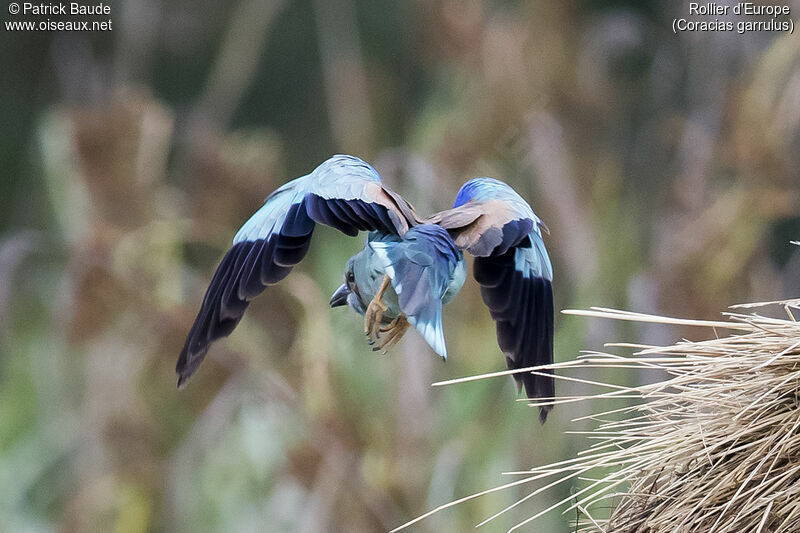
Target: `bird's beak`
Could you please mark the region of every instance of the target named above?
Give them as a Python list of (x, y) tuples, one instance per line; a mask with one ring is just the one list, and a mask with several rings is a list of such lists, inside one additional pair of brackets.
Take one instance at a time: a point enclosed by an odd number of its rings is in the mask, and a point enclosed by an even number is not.
[(330, 307), (335, 307), (342, 306), (347, 304), (347, 298), (350, 292), (350, 290), (345, 283), (338, 288), (332, 296), (330, 302)]

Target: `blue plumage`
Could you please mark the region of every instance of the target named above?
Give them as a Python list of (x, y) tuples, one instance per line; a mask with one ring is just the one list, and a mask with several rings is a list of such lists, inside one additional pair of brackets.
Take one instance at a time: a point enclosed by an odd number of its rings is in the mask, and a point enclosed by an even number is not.
[(447, 355), (442, 326), (442, 305), (450, 300), (460, 289), (463, 284), (466, 271), (461, 251), (454, 245), (447, 232), (441, 227), (430, 224), (423, 224), (410, 229), (402, 239), (394, 236), (372, 240), (366, 245), (374, 250), (378, 265), (390, 278), (392, 286), (398, 298), (400, 311), (405, 314), (410, 324), (418, 330), (436, 353), (446, 359)]
[[(452, 209), (422, 219), (404, 199), (383, 185), (376, 170), (359, 158), (337, 154), (308, 174), (284, 185), (268, 196), (263, 206), (242, 226), (214, 275), (177, 363), (180, 387), (196, 370), (212, 342), (233, 332), (251, 300), (268, 286), (282, 280), (306, 254), (316, 222), (328, 225), (352, 236), (363, 230), (371, 232), (363, 249), (347, 261), (344, 284), (332, 295), (331, 306), (346, 305), (365, 317), (365, 332), (376, 350), (388, 350), (412, 325), (439, 356), (447, 357), (442, 321), (442, 308), (461, 288), (467, 275), (462, 250), (474, 255), (474, 277), (481, 286), (482, 297), (496, 323), (498, 343), (510, 369), (552, 364), (553, 315), (552, 268), (542, 237), (543, 225), (525, 200), (506, 184), (493, 178), (475, 178), (461, 186)], [(531, 398), (548, 398), (554, 396), (553, 377), (523, 373), (513, 375)], [(541, 408), (541, 419), (545, 418), (549, 408)]]
[[(455, 242), (475, 255), (474, 276), (481, 286), (482, 297), (496, 323), (498, 344), (506, 357), (507, 367), (516, 369), (553, 364), (553, 329), (554, 315), (552, 289), (553, 269), (543, 241), (541, 229), (543, 225), (525, 200), (504, 182), (490, 178), (477, 178), (467, 182), (459, 191), (454, 206), (453, 212), (469, 210), (472, 205), (481, 215), (466, 227), (449, 223), (459, 215), (445, 213), (439, 215), (439, 223), (451, 229), (461, 230)], [(552, 377), (525, 373), (513, 374), (519, 385), (524, 387), (529, 397), (550, 398), (554, 396), (554, 383)], [(541, 408), (540, 415), (543, 422), (549, 408)], [(480, 224), (480, 217), (487, 217), (491, 222)], [(546, 374), (551, 374), (553, 370), (541, 370)]]
[(182, 386), (198, 367), (212, 342), (231, 333), (238, 323), (250, 302), (268, 286), (281, 281), (306, 254), (316, 222), (326, 224), (353, 236), (360, 230), (378, 230), (385, 233), (404, 235), (417, 221), (413, 208), (400, 197), (382, 186), (377, 172), (365, 162), (352, 156), (337, 155), (324, 162), (311, 173), (291, 181), (270, 194), (263, 205), (242, 227), (235, 235), (232, 248), (228, 252), (213, 277), (196, 319), (190, 331), (177, 363), (178, 385)]

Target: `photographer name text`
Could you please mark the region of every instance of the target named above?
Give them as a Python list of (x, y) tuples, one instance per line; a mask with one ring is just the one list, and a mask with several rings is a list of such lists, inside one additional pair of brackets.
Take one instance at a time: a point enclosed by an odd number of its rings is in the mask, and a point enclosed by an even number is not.
[(102, 2), (95, 4), (87, 5), (76, 2), (52, 2), (44, 3), (22, 2), (10, 2), (7, 9), (8, 13), (18, 19), (5, 21), (5, 30), (14, 32), (25, 31), (113, 31), (113, 22), (111, 18), (112, 10), (110, 5)]

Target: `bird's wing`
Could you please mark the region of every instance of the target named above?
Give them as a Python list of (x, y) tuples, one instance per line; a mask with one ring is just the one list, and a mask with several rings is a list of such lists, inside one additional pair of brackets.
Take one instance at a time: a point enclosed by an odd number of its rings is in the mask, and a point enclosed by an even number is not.
[(428, 224), (412, 227), (402, 240), (371, 240), (368, 245), (374, 250), (383, 270), (391, 277), (392, 286), (397, 294), (400, 308), (407, 317), (410, 324), (416, 328), (435, 352), (446, 359), (447, 355), (442, 325), (442, 299), (462, 257), (460, 250), (455, 246), (447, 232), (439, 226)]
[[(498, 343), (506, 358), (507, 365), (511, 370), (553, 363), (553, 325), (554, 317), (552, 287), (553, 271), (540, 231), (544, 226), (527, 203), (508, 184), (489, 178), (477, 178), (466, 183), (459, 191), (454, 208), (429, 217), (424, 221), (438, 224), (449, 231), (457, 246), (474, 255), (474, 276), (480, 285), (482, 297), (496, 323)], [(528, 398), (552, 398), (554, 394), (553, 377), (524, 373), (514, 374), (518, 385), (524, 385)], [(549, 408), (542, 408), (539, 414), (543, 422)], [(552, 374), (552, 370), (544, 370), (544, 374)]]
[(176, 367), (179, 388), (192, 375), (202, 361), (212, 342), (230, 334), (241, 318), (250, 301), (268, 286), (282, 280), (305, 255), (316, 223), (329, 225), (349, 235), (356, 235), (359, 230), (376, 230), (402, 236), (419, 221), (413, 207), (398, 195), (382, 185), (380, 176), (369, 164), (354, 156), (336, 155), (324, 162), (309, 174), (285, 184), (270, 195), (262, 206), (241, 228), (234, 237), (233, 245), (223, 258), (211, 281), (196, 319), (190, 331)]

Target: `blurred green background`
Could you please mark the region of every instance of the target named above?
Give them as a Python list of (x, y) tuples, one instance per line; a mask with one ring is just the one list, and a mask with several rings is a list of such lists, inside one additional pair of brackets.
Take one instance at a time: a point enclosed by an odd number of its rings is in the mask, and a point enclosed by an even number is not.
[[(386, 531), (442, 503), (512, 480), (501, 473), (569, 458), (588, 443), (564, 432), (591, 406), (561, 406), (539, 427), (536, 411), (519, 402), (510, 377), (431, 389), (432, 382), (504, 369), (491, 318), (470, 282), (444, 314), (450, 358), (444, 365), (413, 332), (388, 356), (375, 356), (364, 341), (358, 316), (326, 305), (342, 278), (344, 262), (363, 242), (320, 227), (305, 261), (286, 280), (257, 299), (232, 337), (218, 343), (185, 391), (175, 390), (174, 364), (212, 274), (238, 226), (283, 182), (308, 172), (332, 153), (353, 153), (373, 163), (388, 184), (426, 213), (449, 207), (459, 186), (472, 176), (489, 175), (508, 181), (524, 195), (553, 232), (546, 242), (554, 262), (556, 309), (602, 306), (711, 319), (731, 303), (799, 296), (800, 254), (787, 242), (800, 236), (800, 38), (779, 33), (671, 33), (672, 18), (689, 15), (684, 2), (564, 1), (235, 0), (112, 1), (113, 32), (0, 32), (0, 531)], [(671, 342), (692, 333), (663, 326), (637, 327), (560, 315), (556, 319), (556, 361), (610, 341)], [(415, 531), (463, 531), (534, 490), (525, 484), (444, 511), (411, 528)], [(483, 528), (503, 531), (570, 493), (565, 486), (529, 500)], [(570, 532), (569, 517), (553, 513), (526, 530)], [(585, 393), (588, 388), (561, 383), (559, 394)], [(644, 379), (636, 375), (589, 379)]]

